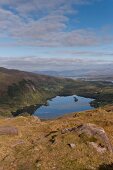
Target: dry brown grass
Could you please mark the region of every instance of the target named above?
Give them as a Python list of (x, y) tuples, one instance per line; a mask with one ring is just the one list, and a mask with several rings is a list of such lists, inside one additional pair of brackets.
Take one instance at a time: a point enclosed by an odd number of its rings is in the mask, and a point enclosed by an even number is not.
[[(113, 163), (113, 155), (107, 152), (103, 154), (99, 154), (96, 150), (83, 141), (76, 133), (72, 132), (64, 134), (61, 134), (61, 130), (65, 128), (69, 128), (85, 123), (92, 123), (104, 128), (113, 146), (113, 114), (112, 109), (108, 112), (109, 107), (105, 107), (107, 108), (101, 109), (101, 108), (93, 111), (89, 111), (78, 113), (74, 113), (70, 115), (65, 116), (56, 120), (47, 121), (45, 122), (41, 122), (35, 118), (30, 116), (28, 117), (5, 118), (0, 118), (0, 126), (13, 126), (19, 129), (19, 135), (15, 136), (0, 136), (0, 170), (58, 170), (96, 170), (100, 165), (105, 164), (109, 164)], [(68, 146), (69, 143), (74, 143), (76, 147), (72, 149)]]

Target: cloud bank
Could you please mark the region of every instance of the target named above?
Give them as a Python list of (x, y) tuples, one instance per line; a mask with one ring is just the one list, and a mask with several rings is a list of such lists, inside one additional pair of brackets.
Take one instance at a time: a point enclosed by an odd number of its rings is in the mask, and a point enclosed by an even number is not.
[[(83, 5), (88, 5), (96, 1), (98, 2), (98, 0), (68, 0), (70, 1), (64, 0), (28, 0), (15, 0), (17, 1), (11, 0), (0, 0), (0, 38), (5, 38), (9, 40), (5, 42), (0, 42), (0, 46), (25, 46), (48, 47), (68, 47), (95, 46), (104, 44), (108, 44), (112, 42), (113, 42), (113, 37), (108, 34), (110, 33), (102, 33), (102, 30), (97, 31), (91, 28), (84, 28), (82, 29), (76, 28), (77, 22), (77, 17), (76, 17), (79, 12), (76, 7), (76, 6)], [(76, 23), (74, 27), (75, 28), (70, 28), (69, 24), (72, 16), (74, 17), (74, 22)]]
[(104, 60), (84, 59), (67, 58), (45, 58), (29, 56), (30, 57), (23, 57), (11, 58), (1, 57), (0, 62), (0, 67), (3, 67), (17, 69), (21, 70), (34, 72), (37, 71), (65, 71), (76, 70), (77, 72), (81, 72), (82, 70), (87, 69), (89, 68), (90, 70), (100, 68), (102, 67), (105, 71), (106, 68), (108, 70), (111, 66), (113, 69), (113, 60)]

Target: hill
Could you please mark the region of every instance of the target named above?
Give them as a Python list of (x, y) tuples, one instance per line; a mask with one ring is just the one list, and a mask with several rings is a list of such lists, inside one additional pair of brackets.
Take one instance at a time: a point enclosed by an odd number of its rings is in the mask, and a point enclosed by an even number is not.
[(113, 153), (112, 148), (113, 144), (113, 140), (112, 136), (113, 132), (113, 107), (108, 106), (106, 107), (97, 109), (93, 111), (89, 111), (77, 113), (74, 113), (69, 116), (62, 117), (58, 119), (49, 121), (41, 122), (38, 118), (30, 116), (26, 117), (19, 116), (15, 118), (5, 119), (4, 118), (0, 119), (0, 169), (3, 170), (26, 170), (24, 169), (31, 170), (113, 170)]
[(11, 115), (11, 112), (17, 110), (18, 108), (22, 108), (25, 106), (29, 106), (39, 104), (37, 105), (42, 104), (46, 102), (48, 98), (51, 98), (59, 94), (59, 90), (60, 92), (64, 85), (64, 84), (68, 82), (68, 78), (67, 80), (65, 79), (57, 78), (50, 76), (39, 75), (27, 72), (20, 71), (16, 70), (12, 70), (3, 68), (0, 68), (0, 114), (3, 115)]

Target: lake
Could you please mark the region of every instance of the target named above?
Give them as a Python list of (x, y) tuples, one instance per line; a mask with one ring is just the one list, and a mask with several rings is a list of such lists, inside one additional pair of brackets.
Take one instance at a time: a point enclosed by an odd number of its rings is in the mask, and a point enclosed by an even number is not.
[(94, 108), (90, 106), (90, 102), (94, 100), (93, 99), (81, 97), (80, 96), (72, 95), (73, 96), (69, 96), (61, 97), (63, 96), (58, 96), (50, 100), (48, 100), (48, 104), (47, 105), (43, 105), (35, 111), (34, 115), (39, 117), (41, 119), (52, 119), (57, 118), (64, 115), (65, 114), (71, 113), (74, 112), (78, 112), (87, 110), (91, 110)]

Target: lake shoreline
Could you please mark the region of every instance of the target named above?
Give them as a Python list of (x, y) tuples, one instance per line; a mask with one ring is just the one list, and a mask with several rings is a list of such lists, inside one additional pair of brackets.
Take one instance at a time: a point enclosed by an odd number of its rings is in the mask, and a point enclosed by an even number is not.
[[(59, 96), (55, 96), (51, 98), (48, 98), (46, 102), (42, 104), (33, 105), (24, 107), (19, 109), (14, 112), (12, 112), (13, 117), (19, 116), (20, 115), (25, 116), (30, 115), (34, 115), (34, 114), (36, 110), (41, 108), (43, 106), (47, 106), (48, 101), (52, 101), (53, 100), (57, 97), (66, 97), (75, 96), (88, 99), (88, 97), (79, 96), (75, 95), (57, 95)], [(95, 107), (93, 106), (91, 106), (91, 102), (95, 99), (92, 99), (90, 98), (92, 101), (89, 102), (89, 106), (93, 108)], [(69, 113), (66, 112), (65, 114), (69, 114), (73, 112), (70, 111)], [(74, 112), (79, 112), (75, 110)], [(75, 101), (75, 103), (77, 102), (79, 101)], [(46, 119), (40, 118), (44, 120)], [(89, 108), (88, 110), (90, 110)], [(82, 111), (81, 109), (80, 111)], [(61, 116), (63, 116), (62, 114)], [(59, 115), (58, 117), (60, 117)]]

